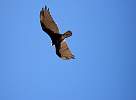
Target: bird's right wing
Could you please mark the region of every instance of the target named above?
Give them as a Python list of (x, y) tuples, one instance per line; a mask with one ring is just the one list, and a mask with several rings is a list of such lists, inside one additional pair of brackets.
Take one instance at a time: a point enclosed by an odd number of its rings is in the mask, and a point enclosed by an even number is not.
[(42, 9), (40, 12), (40, 20), (41, 26), (43, 30), (44, 31), (50, 35), (57, 33), (59, 33), (59, 30), (57, 25), (53, 19), (50, 13), (49, 8), (47, 10), (47, 7), (43, 8)]
[(63, 41), (59, 44), (61, 45), (55, 45), (56, 49), (56, 54), (63, 59), (67, 60), (70, 59), (74, 59), (75, 58), (74, 55), (73, 55), (68, 47), (67, 43), (64, 41)]

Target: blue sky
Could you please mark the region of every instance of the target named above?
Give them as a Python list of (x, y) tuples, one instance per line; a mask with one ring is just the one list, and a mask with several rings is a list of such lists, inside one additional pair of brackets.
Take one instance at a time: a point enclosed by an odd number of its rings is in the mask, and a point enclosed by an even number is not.
[[(136, 0), (60, 0), (0, 0), (0, 62), (0, 100), (136, 100), (136, 5)], [(60, 32), (63, 33), (68, 30), (71, 30), (73, 32), (73, 36), (67, 40), (69, 46), (76, 57), (76, 59), (68, 61), (62, 60), (56, 56), (54, 48), (50, 46), (51, 42), (48, 35), (42, 31), (39, 20), (39, 12), (45, 4), (49, 7), (52, 14), (60, 29)]]

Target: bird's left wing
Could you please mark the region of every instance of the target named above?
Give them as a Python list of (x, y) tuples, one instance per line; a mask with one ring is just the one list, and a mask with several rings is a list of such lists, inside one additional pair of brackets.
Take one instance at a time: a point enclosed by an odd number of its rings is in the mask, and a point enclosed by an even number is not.
[(49, 8), (48, 9), (45, 5), (45, 8), (42, 8), (41, 12), (40, 10), (40, 21), (43, 31), (45, 31), (45, 32), (49, 34), (47, 35), (53, 35), (51, 34), (59, 33), (59, 30), (57, 25), (53, 19), (50, 13)]

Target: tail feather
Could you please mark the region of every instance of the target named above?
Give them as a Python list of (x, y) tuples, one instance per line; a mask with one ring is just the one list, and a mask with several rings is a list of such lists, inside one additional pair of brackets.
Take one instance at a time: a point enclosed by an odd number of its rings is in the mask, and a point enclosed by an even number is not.
[(70, 31), (68, 31), (63, 34), (64, 38), (68, 38), (68, 37), (72, 36), (72, 32)]

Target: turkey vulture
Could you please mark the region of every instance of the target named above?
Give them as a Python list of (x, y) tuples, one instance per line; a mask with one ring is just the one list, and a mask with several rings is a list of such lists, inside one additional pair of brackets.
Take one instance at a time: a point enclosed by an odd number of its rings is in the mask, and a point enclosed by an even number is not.
[(60, 34), (57, 24), (55, 23), (50, 13), (49, 8), (48, 9), (45, 5), (45, 8), (42, 8), (41, 12), (40, 10), (40, 20), (41, 26), (43, 31), (47, 33), (50, 37), (52, 41), (52, 45), (55, 45), (56, 50), (56, 54), (61, 58), (66, 60), (69, 59), (74, 59), (74, 55), (73, 55), (68, 47), (67, 43), (64, 41), (64, 39), (70, 37), (72, 34), (72, 32), (70, 31), (65, 32), (64, 34)]

